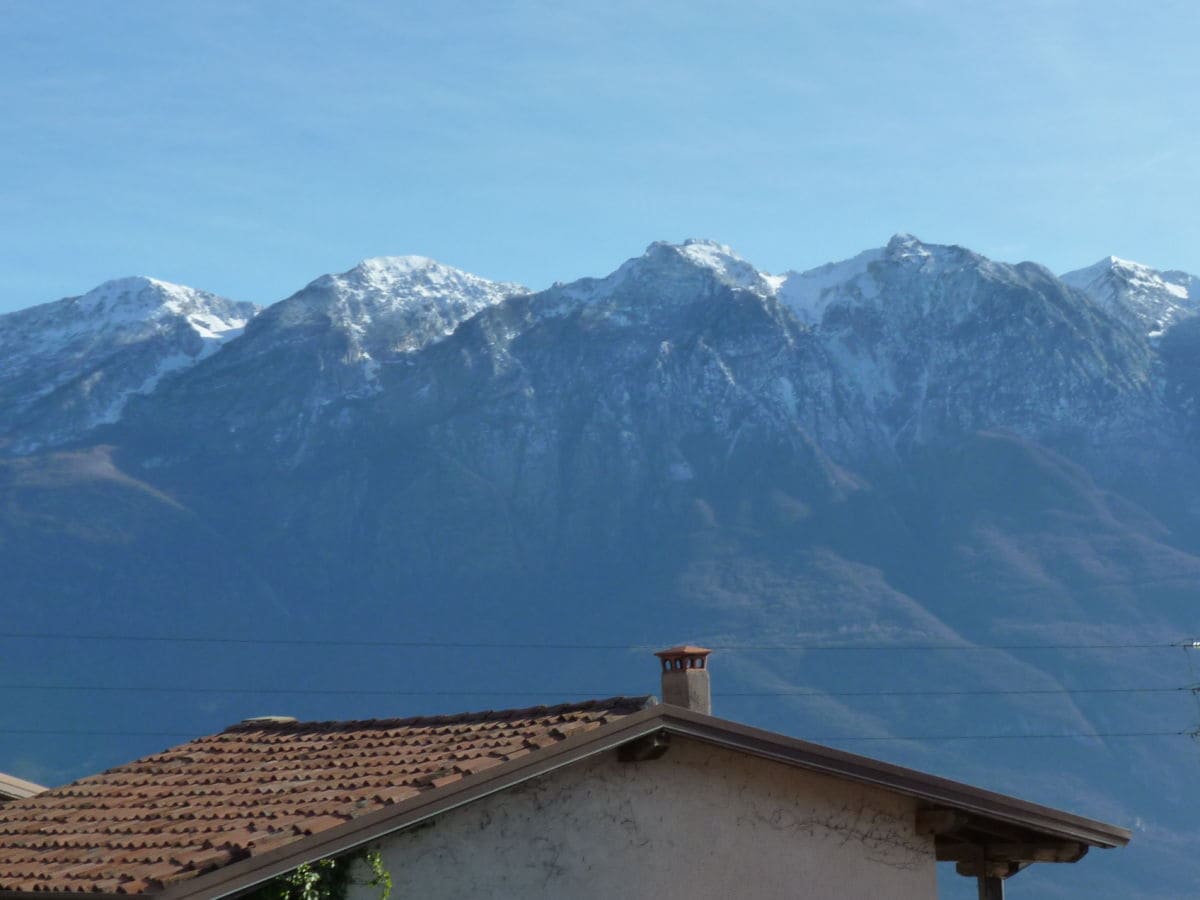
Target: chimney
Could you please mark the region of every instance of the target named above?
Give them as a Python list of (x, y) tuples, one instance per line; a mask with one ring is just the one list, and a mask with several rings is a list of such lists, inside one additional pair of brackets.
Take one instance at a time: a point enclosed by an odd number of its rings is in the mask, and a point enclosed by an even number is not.
[(664, 703), (682, 707), (708, 715), (712, 713), (710, 682), (706, 661), (711, 650), (695, 646), (683, 645), (660, 651), (655, 654), (662, 661), (662, 698)]

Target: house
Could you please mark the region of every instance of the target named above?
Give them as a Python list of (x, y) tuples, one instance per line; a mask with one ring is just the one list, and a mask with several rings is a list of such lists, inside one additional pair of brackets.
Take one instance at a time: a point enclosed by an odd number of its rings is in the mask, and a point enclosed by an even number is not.
[(47, 790), (43, 786), (0, 772), (0, 803), (29, 797)]
[[(674, 897), (934, 898), (936, 860), (953, 860), (961, 874), (977, 879), (981, 898), (1003, 897), (1005, 880), (1033, 863), (1075, 863), (1092, 848), (1122, 847), (1131, 835), (1124, 829), (960, 783), (714, 717), (710, 711), (708, 651), (696, 646), (661, 651), (663, 704), (650, 697), (618, 698), (519, 710), (393, 720), (303, 722), (277, 717), (255, 719), (60, 788), (0, 806), (0, 897), (141, 895), (172, 900), (239, 896), (303, 865), (375, 847), (399, 898)], [(379, 895), (360, 885), (349, 896), (364, 899)]]

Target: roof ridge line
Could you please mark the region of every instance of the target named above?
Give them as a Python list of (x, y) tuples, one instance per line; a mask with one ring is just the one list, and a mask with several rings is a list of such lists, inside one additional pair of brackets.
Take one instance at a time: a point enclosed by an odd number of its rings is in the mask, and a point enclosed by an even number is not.
[(656, 705), (658, 701), (653, 695), (641, 695), (633, 696), (618, 695), (571, 703), (549, 704), (501, 709), (493, 709), (434, 715), (337, 720), (299, 720), (274, 722), (264, 719), (248, 719), (231, 725), (216, 734), (238, 734), (257, 731), (288, 732), (335, 728), (390, 728), (423, 725), (445, 725), (468, 721), (484, 721), (522, 716), (534, 716), (567, 712), (612, 709), (640, 710)]

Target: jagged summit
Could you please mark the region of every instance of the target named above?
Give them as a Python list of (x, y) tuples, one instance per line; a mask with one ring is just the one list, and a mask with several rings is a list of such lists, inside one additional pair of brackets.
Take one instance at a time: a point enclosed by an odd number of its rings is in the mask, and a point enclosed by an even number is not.
[[(638, 284), (656, 282), (664, 300), (683, 290), (701, 290), (706, 282), (777, 297), (803, 321), (811, 324), (817, 322), (832, 295), (827, 292), (844, 287), (862, 297), (875, 297), (876, 291), (868, 284), (857, 281), (876, 263), (884, 261), (911, 268), (935, 269), (968, 266), (993, 267), (991, 261), (958, 245), (927, 244), (912, 234), (899, 233), (891, 237), (885, 246), (865, 251), (850, 259), (829, 263), (810, 270), (776, 275), (761, 271), (727, 245), (712, 240), (691, 238), (679, 243), (660, 241), (651, 243), (642, 255), (628, 260), (610, 275), (555, 286), (563, 299), (588, 301), (616, 297)], [(562, 304), (551, 306), (560, 311)]]
[(1110, 255), (1089, 266), (1066, 273), (1060, 277), (1071, 283), (1110, 276), (1128, 283), (1141, 282), (1157, 285), (1161, 284), (1170, 292), (1181, 297), (1186, 297), (1187, 293), (1186, 287), (1164, 278), (1163, 275), (1184, 275), (1178, 272), (1161, 272), (1148, 265), (1116, 256)]
[(678, 245), (651, 245), (669, 247), (692, 263), (710, 270), (722, 281), (734, 287), (773, 293), (778, 286), (780, 278), (760, 271), (753, 265), (726, 245), (711, 240), (691, 238)]
[(775, 293), (782, 278), (762, 272), (727, 245), (712, 240), (691, 238), (680, 243), (657, 241), (650, 244), (641, 256), (631, 258), (606, 277), (586, 278), (552, 287), (542, 305), (544, 312), (560, 312), (571, 309), (575, 303), (607, 300), (639, 292), (639, 287), (654, 283), (659, 300), (668, 302), (685, 294), (691, 296), (720, 287), (754, 291), (766, 295)]
[(875, 272), (880, 263), (896, 267), (901, 271), (930, 275), (961, 268), (995, 269), (997, 264), (961, 246), (926, 243), (910, 233), (897, 233), (882, 247), (865, 251), (849, 259), (830, 263), (802, 272), (791, 271), (777, 281), (777, 295), (801, 320), (811, 325), (819, 323), (829, 305), (835, 301), (858, 302), (877, 300), (881, 294), (881, 279), (890, 280), (893, 276)]
[(991, 260), (960, 245), (924, 242), (912, 234), (902, 232), (892, 236), (881, 252), (884, 257), (892, 262), (939, 266), (976, 265), (996, 265)]
[(190, 367), (238, 335), (259, 310), (254, 304), (233, 301), (207, 292), (145, 276), (136, 276), (110, 280), (85, 293), (0, 316), (0, 444), (7, 434), (21, 432), (16, 446), (27, 448), (62, 442), (89, 428), (117, 419), (131, 395), (151, 392), (165, 375)]
[(902, 232), (894, 235), (890, 238), (884, 249), (889, 258), (897, 259), (910, 258), (918, 258), (922, 259), (929, 258), (932, 254), (929, 248), (914, 235)]
[(444, 300), (452, 295), (492, 302), (512, 294), (524, 293), (528, 290), (521, 285), (492, 281), (419, 255), (369, 257), (344, 273), (323, 276), (313, 284), (326, 283), (338, 286), (342, 296), (356, 296), (386, 304)]
[(191, 289), (180, 285), (147, 276), (140, 275), (117, 278), (106, 281), (80, 296), (67, 298), (67, 303), (79, 310), (100, 313), (139, 309), (148, 312), (163, 308), (178, 309), (186, 304)]
[(364, 258), (352, 271), (395, 273), (406, 273), (418, 270), (433, 269), (451, 269), (436, 260), (422, 255), (409, 254), (407, 255), (388, 255)]
[(43, 323), (66, 333), (78, 331), (124, 331), (131, 337), (155, 323), (174, 317), (186, 317), (203, 339), (219, 341), (240, 330), (257, 311), (255, 304), (235, 302), (204, 291), (146, 276), (129, 276), (104, 282), (83, 295), (63, 299), (0, 316), (0, 341), (20, 330)]
[(195, 353), (211, 353), (223, 342), (237, 335), (259, 309), (254, 304), (234, 301), (200, 290), (144, 276), (134, 276), (107, 281), (80, 296), (70, 297), (0, 316), (0, 357), (6, 361), (6, 374), (11, 376), (24, 365), (52, 362), (51, 358), (63, 354), (86, 354), (94, 358), (98, 352), (145, 340), (185, 324), (200, 341)]
[(1181, 271), (1161, 271), (1140, 263), (1109, 255), (1095, 264), (1061, 275), (1062, 281), (1085, 294), (1095, 303), (1141, 328), (1151, 337), (1157, 337), (1179, 320), (1195, 315), (1200, 309), (1200, 279)]
[[(255, 317), (255, 308), (157, 279), (137, 276), (110, 281), (81, 296), (0, 317), (0, 386), (7, 386), (9, 426), (37, 402), (49, 410), (65, 380), (78, 380), (76, 391), (60, 401), (72, 411), (54, 427), (54, 442), (121, 415), (128, 396), (153, 390), (162, 376), (225, 349), (205, 370), (215, 383), (260, 357), (259, 385), (280, 377), (274, 396), (294, 395), (300, 409), (314, 412), (338, 401), (372, 396), (385, 386), (384, 366), (400, 363), (454, 333), (463, 322), (491, 309), (484, 324), (485, 341), (499, 349), (540, 320), (580, 314), (594, 322), (664, 333), (686, 321), (706, 322), (692, 312), (741, 292), (777, 300), (804, 324), (827, 333), (821, 338), (847, 371), (840, 377), (872, 400), (897, 396), (897, 380), (916, 365), (901, 350), (925, 339), (933, 346), (939, 331), (967, 325), (983, 333), (1007, 328), (1008, 303), (1026, 303), (1028, 316), (1075, 329), (1082, 300), (1040, 266), (999, 264), (960, 246), (928, 243), (909, 233), (896, 233), (883, 246), (807, 271), (773, 275), (761, 271), (726, 244), (711, 240), (657, 241), (603, 278), (586, 278), (532, 295), (518, 284), (491, 281), (421, 255), (371, 256), (344, 272), (325, 274)], [(1098, 304), (1146, 323), (1144, 333), (1158, 334), (1173, 321), (1196, 312), (1195, 279), (1112, 257), (1063, 278)], [(136, 347), (146, 351), (115, 380), (107, 363), (117, 348)], [(290, 407), (279, 415), (303, 423), (309, 417)], [(896, 360), (883, 364), (884, 346)], [(27, 423), (20, 428), (27, 434), (39, 430)], [(528, 297), (512, 306), (505, 299)]]
[(414, 349), (452, 331), (463, 320), (509, 296), (527, 293), (527, 289), (517, 284), (491, 281), (421, 255), (370, 257), (345, 272), (320, 276), (294, 295), (269, 308), (253, 331), (258, 336), (272, 330), (320, 322), (357, 335), (375, 351)]
[(249, 326), (243, 336), (215, 358), (196, 379), (200, 386), (177, 402), (192, 405), (198, 396), (220, 396), (221, 409), (213, 417), (222, 427), (265, 431), (278, 446), (300, 447), (319, 423), (342, 408), (342, 404), (362, 401), (382, 392), (386, 366), (403, 363), (408, 356), (445, 339), (464, 321), (512, 296), (528, 293), (521, 285), (491, 281), (421, 255), (369, 257), (345, 272), (322, 275), (291, 296), (265, 309)]

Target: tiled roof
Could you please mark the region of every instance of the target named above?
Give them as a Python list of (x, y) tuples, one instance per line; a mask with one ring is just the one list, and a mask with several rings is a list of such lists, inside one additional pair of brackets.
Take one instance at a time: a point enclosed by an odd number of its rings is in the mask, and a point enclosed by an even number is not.
[(0, 891), (93, 891), (129, 894), (150, 893), (227, 864), (271, 850), (546, 747), (647, 707), (650, 698), (614, 698), (575, 704), (424, 718), (331, 722), (253, 720), (33, 797), (0, 805)]

